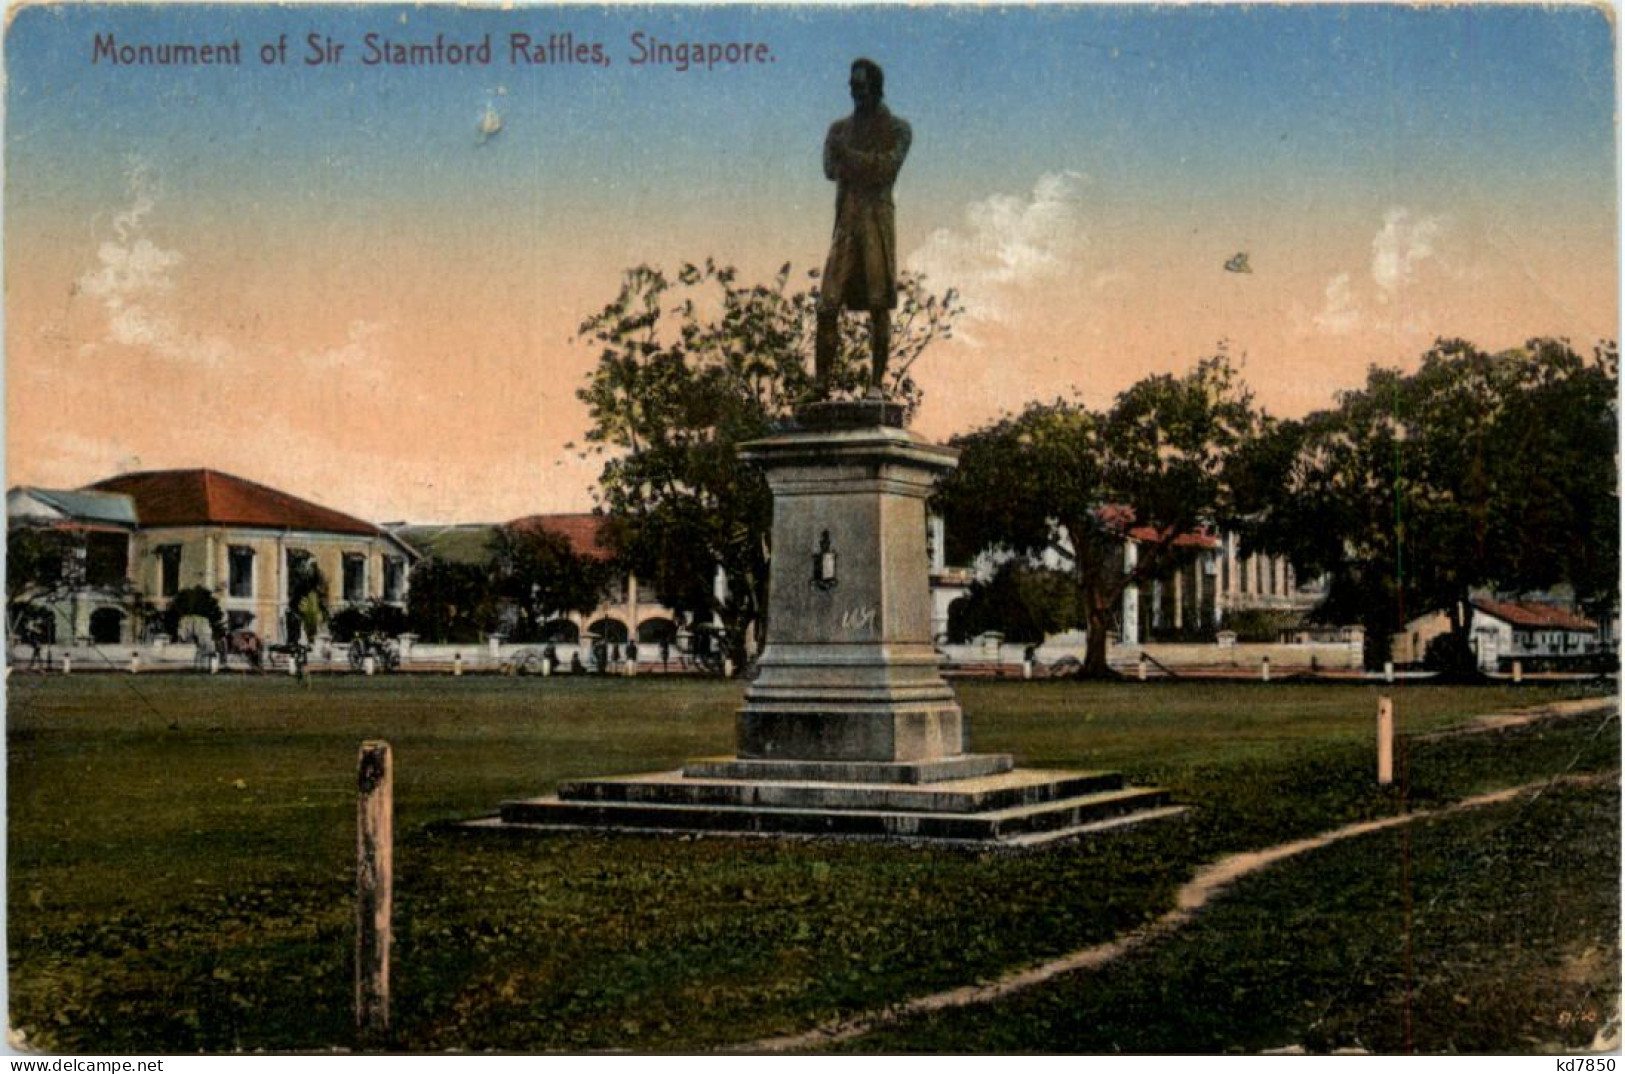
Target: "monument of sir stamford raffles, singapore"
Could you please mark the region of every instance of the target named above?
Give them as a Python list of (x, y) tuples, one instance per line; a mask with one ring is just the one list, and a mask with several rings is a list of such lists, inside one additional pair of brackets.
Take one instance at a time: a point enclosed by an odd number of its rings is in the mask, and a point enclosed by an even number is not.
[[(565, 782), (553, 796), (503, 802), (499, 818), (480, 826), (510, 829), (819, 834), (991, 844), (1033, 843), (1176, 812), (1161, 789), (1125, 787), (1117, 773), (1019, 770), (1010, 755), (967, 753), (967, 726), (951, 686), (942, 678), (931, 632), (926, 502), (937, 481), (956, 466), (956, 451), (928, 442), (904, 428), (904, 408), (881, 394), (889, 346), (889, 312), (896, 304), (892, 185), (910, 149), (911, 129), (885, 107), (881, 68), (861, 58), (850, 69), (854, 113), (831, 126), (824, 148), (825, 175), (837, 184), (836, 222), (819, 298), (815, 396), (797, 408), (791, 429), (744, 445), (743, 456), (763, 469), (773, 496), (769, 601), (765, 641), (737, 719), (736, 756), (695, 760), (676, 771)], [(868, 313), (871, 348), (870, 389), (863, 400), (832, 400), (827, 395), (843, 309)]]

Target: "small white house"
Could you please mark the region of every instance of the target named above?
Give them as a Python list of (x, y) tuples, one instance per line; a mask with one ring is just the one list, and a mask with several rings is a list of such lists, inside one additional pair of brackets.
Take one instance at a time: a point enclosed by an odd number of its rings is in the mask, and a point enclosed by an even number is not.
[(1515, 602), (1480, 599), (1472, 601), (1471, 634), (1481, 669), (1494, 670), (1502, 659), (1526, 659), (1536, 657), (1575, 656), (1600, 651), (1597, 623), (1557, 605), (1533, 602)]

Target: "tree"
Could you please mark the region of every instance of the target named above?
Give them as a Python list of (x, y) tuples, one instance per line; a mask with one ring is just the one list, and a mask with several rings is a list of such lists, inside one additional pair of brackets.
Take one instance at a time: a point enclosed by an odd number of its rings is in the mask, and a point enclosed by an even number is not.
[(1250, 509), (1244, 537), (1251, 546), (1289, 556), (1299, 571), (1328, 575), (1329, 592), (1316, 616), (1365, 625), (1368, 667), (1388, 659), (1390, 636), (1415, 614), (1439, 608), (1449, 616), (1452, 640), (1432, 650), (1456, 675), (1473, 673), (1469, 607), (1474, 590), (1520, 594), (1570, 584), (1583, 606), (1612, 607), (1618, 598), (1617, 349), (1606, 342), (1587, 360), (1561, 340), (1535, 339), (1523, 347), (1491, 355), (1462, 340), (1438, 340), (1414, 373), (1373, 366), (1363, 389), (1340, 393), (1337, 407), (1272, 427), (1238, 468), (1237, 495)]
[[(653, 583), (663, 602), (693, 622), (718, 618), (736, 667), (744, 667), (748, 635), (761, 640), (765, 614), (772, 498), (760, 471), (738, 459), (738, 444), (768, 435), (812, 389), (809, 367), (816, 333), (816, 288), (792, 291), (788, 264), (768, 284), (742, 285), (734, 269), (709, 262), (683, 265), (674, 280), (655, 267), (629, 269), (616, 298), (581, 324), (578, 337), (599, 348), (598, 362), (579, 394), (591, 414), (588, 444), (606, 456), (597, 496), (611, 522), (606, 531), (621, 564)], [(893, 323), (889, 385), (910, 409), (920, 400), (909, 370), (930, 342), (948, 337), (958, 309), (955, 295), (928, 296), (919, 277), (906, 274), (899, 280), (900, 304)], [(862, 386), (868, 336), (858, 318), (845, 318), (832, 384), (837, 394), (854, 393)], [(712, 583), (720, 571), (727, 584), (720, 590)]]
[(84, 584), (82, 565), (85, 540), (82, 531), (45, 526), (18, 525), (8, 528), (6, 565), (7, 615), (8, 634), (21, 637), (25, 625), (38, 622), (43, 614), (50, 615), (49, 606), (67, 598)]
[[(1053, 557), (1073, 576), (1088, 637), (1083, 676), (1107, 676), (1107, 638), (1124, 590), (1179, 566), (1195, 554), (1193, 538), (1208, 526), (1224, 521), (1228, 513), (1226, 470), (1235, 451), (1256, 433), (1260, 416), (1224, 353), (1202, 360), (1186, 376), (1159, 375), (1146, 378), (1120, 394), (1111, 407), (1098, 413), (1077, 402), (1034, 403), (1021, 413), (950, 442), (961, 450), (960, 465), (939, 490), (936, 500), (958, 552)], [(1124, 554), (1131, 541), (1135, 554), (1131, 563)]]
[(351, 604), (333, 613), (327, 622), (334, 641), (346, 643), (359, 636), (396, 637), (407, 631), (407, 615), (399, 606), (377, 599), (372, 599), (362, 604)]
[(546, 622), (573, 612), (590, 613), (598, 606), (611, 580), (609, 566), (602, 561), (576, 554), (565, 537), (536, 525), (510, 524), (499, 528), (493, 538), (492, 563), (497, 594), (510, 603), (519, 617), (512, 636), (515, 641), (543, 641)]
[(414, 565), (410, 574), (407, 619), (410, 630), (426, 643), (466, 643), (479, 641), (496, 626), (496, 601), (490, 569), (479, 565), (427, 558)]
[(125, 572), (128, 544), (127, 535), (90, 533), (76, 528), (25, 524), (8, 527), (6, 560), (7, 628), (12, 637), (25, 637), (29, 631), (39, 634), (48, 631), (57, 614), (55, 606), (88, 591), (95, 591), (99, 604), (109, 600), (119, 603), (131, 618), (138, 636), (144, 623), (157, 622), (161, 617), (128, 580)]
[(287, 551), (289, 620), (286, 624), (290, 642), (297, 640), (297, 627), (303, 630), (305, 636), (313, 639), (329, 618), (329, 588), (327, 580), (313, 554), (302, 549), (291, 549)]
[(211, 637), (221, 637), (225, 632), (225, 619), (223, 611), (217, 598), (206, 586), (194, 586), (179, 591), (169, 602), (162, 614), (164, 630), (171, 638), (180, 641), (196, 639), (181, 637), (183, 620), (194, 617), (203, 619), (208, 623)]
[(954, 643), (964, 643), (983, 633), (998, 631), (1008, 643), (1039, 644), (1047, 636), (1082, 624), (1077, 591), (1071, 575), (1014, 559), (1001, 564), (990, 580), (973, 582), (966, 597), (950, 607), (949, 636)]

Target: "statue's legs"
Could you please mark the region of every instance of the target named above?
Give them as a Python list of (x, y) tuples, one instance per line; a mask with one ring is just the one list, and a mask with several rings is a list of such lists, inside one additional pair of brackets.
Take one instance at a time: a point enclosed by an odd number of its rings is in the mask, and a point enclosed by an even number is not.
[(890, 311), (885, 308), (878, 308), (870, 311), (871, 372), (870, 385), (871, 392), (883, 392), (890, 344)]
[(836, 308), (822, 308), (818, 309), (815, 345), (815, 394), (820, 398), (827, 398), (838, 346), (840, 309)]

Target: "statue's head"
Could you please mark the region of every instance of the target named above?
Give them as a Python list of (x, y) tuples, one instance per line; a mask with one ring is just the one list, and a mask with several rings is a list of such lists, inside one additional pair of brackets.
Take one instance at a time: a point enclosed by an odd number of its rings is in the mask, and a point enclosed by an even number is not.
[(861, 111), (871, 111), (883, 99), (884, 75), (879, 65), (866, 58), (859, 58), (852, 63), (849, 86), (855, 106)]

